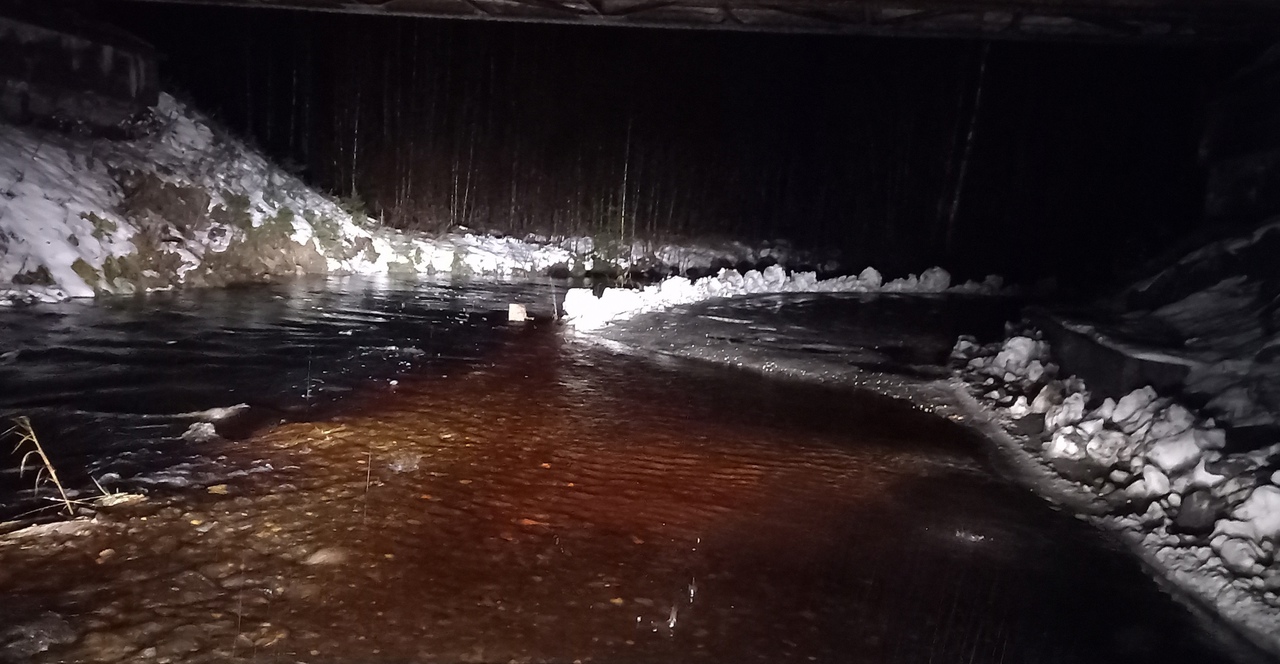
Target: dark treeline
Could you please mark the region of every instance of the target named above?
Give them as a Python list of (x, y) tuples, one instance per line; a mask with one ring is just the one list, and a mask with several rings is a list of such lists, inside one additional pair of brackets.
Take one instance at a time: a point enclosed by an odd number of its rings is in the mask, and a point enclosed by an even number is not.
[(966, 276), (994, 270), (1022, 279), (1082, 272), (1090, 281), (1105, 278), (1200, 224), (1204, 185), (1196, 154), (1206, 102), (1240, 60), (1237, 54), (1189, 48), (933, 41), (587, 28), (151, 5), (97, 4), (96, 13), (142, 35), (168, 56), (161, 66), (174, 87), (322, 187), (344, 196), (357, 195), (389, 225), (433, 231), (459, 225), (511, 233), (589, 234), (604, 238), (717, 236), (749, 239), (788, 238), (802, 245), (839, 248), (856, 267), (869, 263), (895, 273), (941, 263)]

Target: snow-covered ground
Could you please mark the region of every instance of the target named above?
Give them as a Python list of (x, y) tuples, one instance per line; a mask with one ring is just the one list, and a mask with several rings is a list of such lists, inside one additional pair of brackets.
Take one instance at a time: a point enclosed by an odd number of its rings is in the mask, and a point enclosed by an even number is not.
[(821, 279), (813, 272), (789, 272), (775, 264), (761, 271), (749, 270), (745, 274), (731, 269), (723, 269), (716, 275), (693, 280), (681, 277), (672, 277), (652, 286), (639, 289), (606, 288), (598, 298), (590, 289), (580, 288), (568, 290), (564, 303), (565, 319), (581, 330), (592, 330), (613, 322), (625, 320), (641, 314), (718, 297), (775, 293), (824, 292), (885, 293), (994, 293), (1002, 289), (1002, 280), (996, 276), (990, 276), (983, 283), (971, 282), (952, 287), (950, 274), (938, 267), (930, 268), (918, 276), (914, 274), (884, 283), (881, 273), (869, 266), (858, 275)]
[(604, 268), (708, 269), (718, 264), (774, 260), (785, 263), (794, 254), (784, 242), (752, 246), (735, 242), (666, 244), (637, 241), (621, 250), (598, 248), (590, 237), (500, 237), (461, 231), (438, 237), (401, 232), (378, 226), (313, 189), (166, 94), (153, 112), (154, 128), (138, 140), (114, 141), (0, 124), (0, 304), (165, 289), (183, 285), (219, 285), (298, 273), (400, 274), (498, 276), (541, 274), (556, 266), (567, 270)]
[(1102, 515), (1091, 517), (1104, 527), (1120, 532), (1168, 580), (1240, 628), (1252, 641), (1280, 655), (1280, 562), (1275, 557), (1280, 531), (1280, 444), (1246, 453), (1224, 454), (1225, 433), (1213, 420), (1145, 386), (1117, 400), (1108, 398), (1092, 405), (1086, 383), (1075, 377), (1060, 377), (1047, 343), (1032, 329), (999, 343), (980, 346), (971, 338), (960, 339), (952, 357), (971, 391), (994, 411), (1006, 430), (1056, 473), (1094, 496), (1106, 507)]

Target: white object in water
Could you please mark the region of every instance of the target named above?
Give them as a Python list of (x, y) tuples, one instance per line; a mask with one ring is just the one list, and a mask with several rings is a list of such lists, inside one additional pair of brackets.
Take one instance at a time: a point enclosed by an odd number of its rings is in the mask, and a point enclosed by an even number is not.
[(520, 304), (510, 304), (508, 311), (508, 320), (511, 322), (522, 322), (532, 320), (528, 315), (525, 306)]

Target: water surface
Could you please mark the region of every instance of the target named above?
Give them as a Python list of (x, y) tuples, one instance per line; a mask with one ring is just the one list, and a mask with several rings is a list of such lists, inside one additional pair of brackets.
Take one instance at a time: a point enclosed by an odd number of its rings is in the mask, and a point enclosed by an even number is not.
[[(67, 321), (57, 344), (29, 341), (19, 359), (36, 357), (39, 371), (17, 364), (6, 377), (35, 377), (32, 388), (6, 402), (11, 409), (36, 408), (49, 420), (69, 411), (91, 413), (103, 430), (130, 431), (144, 414), (163, 416), (165, 436), (98, 447), (69, 427), (49, 435), (80, 450), (61, 459), (106, 468), (119, 456), (152, 450), (151, 464), (132, 464), (148, 501), (106, 511), (80, 532), (0, 542), (1, 645), (27, 661), (318, 662), (1227, 662), (1238, 660), (1099, 533), (996, 477), (982, 462), (981, 442), (953, 424), (874, 394), (776, 380), (708, 365), (619, 356), (573, 342), (554, 322), (508, 325), (501, 317), (510, 298), (543, 298), (546, 287), (502, 287), (477, 295), (417, 287), (328, 291), (270, 288), (193, 300), (89, 308)], [(240, 400), (287, 414), (241, 436), (195, 442), (174, 437), (189, 423), (174, 414)], [(307, 366), (344, 395), (330, 408), (306, 409)], [(148, 474), (164, 474), (176, 455), (187, 459), (186, 483), (145, 484)], [(853, 300), (868, 335), (874, 335), (875, 301)], [(383, 347), (416, 348), (411, 357), (365, 353)], [(36, 653), (31, 635), (46, 634), (48, 651)], [(97, 392), (123, 375), (119, 391)]]

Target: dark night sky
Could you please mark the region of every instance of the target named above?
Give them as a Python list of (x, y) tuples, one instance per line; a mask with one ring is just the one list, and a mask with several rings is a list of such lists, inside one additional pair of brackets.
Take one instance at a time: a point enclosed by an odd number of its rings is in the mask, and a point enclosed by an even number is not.
[(1201, 226), (1204, 176), (1196, 155), (1207, 106), (1226, 78), (1248, 60), (1242, 48), (998, 42), (989, 49), (974, 147), (950, 241), (947, 220), (983, 56), (980, 42), (728, 33), (468, 22), (102, 2), (91, 11), (143, 36), (167, 55), (161, 67), (171, 86), (281, 159), (304, 166), (307, 179), (338, 193), (356, 192), (395, 225), (435, 230), (453, 224), (507, 231), (616, 233), (625, 189), (628, 224), (657, 236), (788, 237), (806, 245), (839, 247), (856, 267), (868, 262), (897, 273), (939, 263), (966, 277), (996, 271), (1024, 281), (1051, 275), (1098, 284)]

